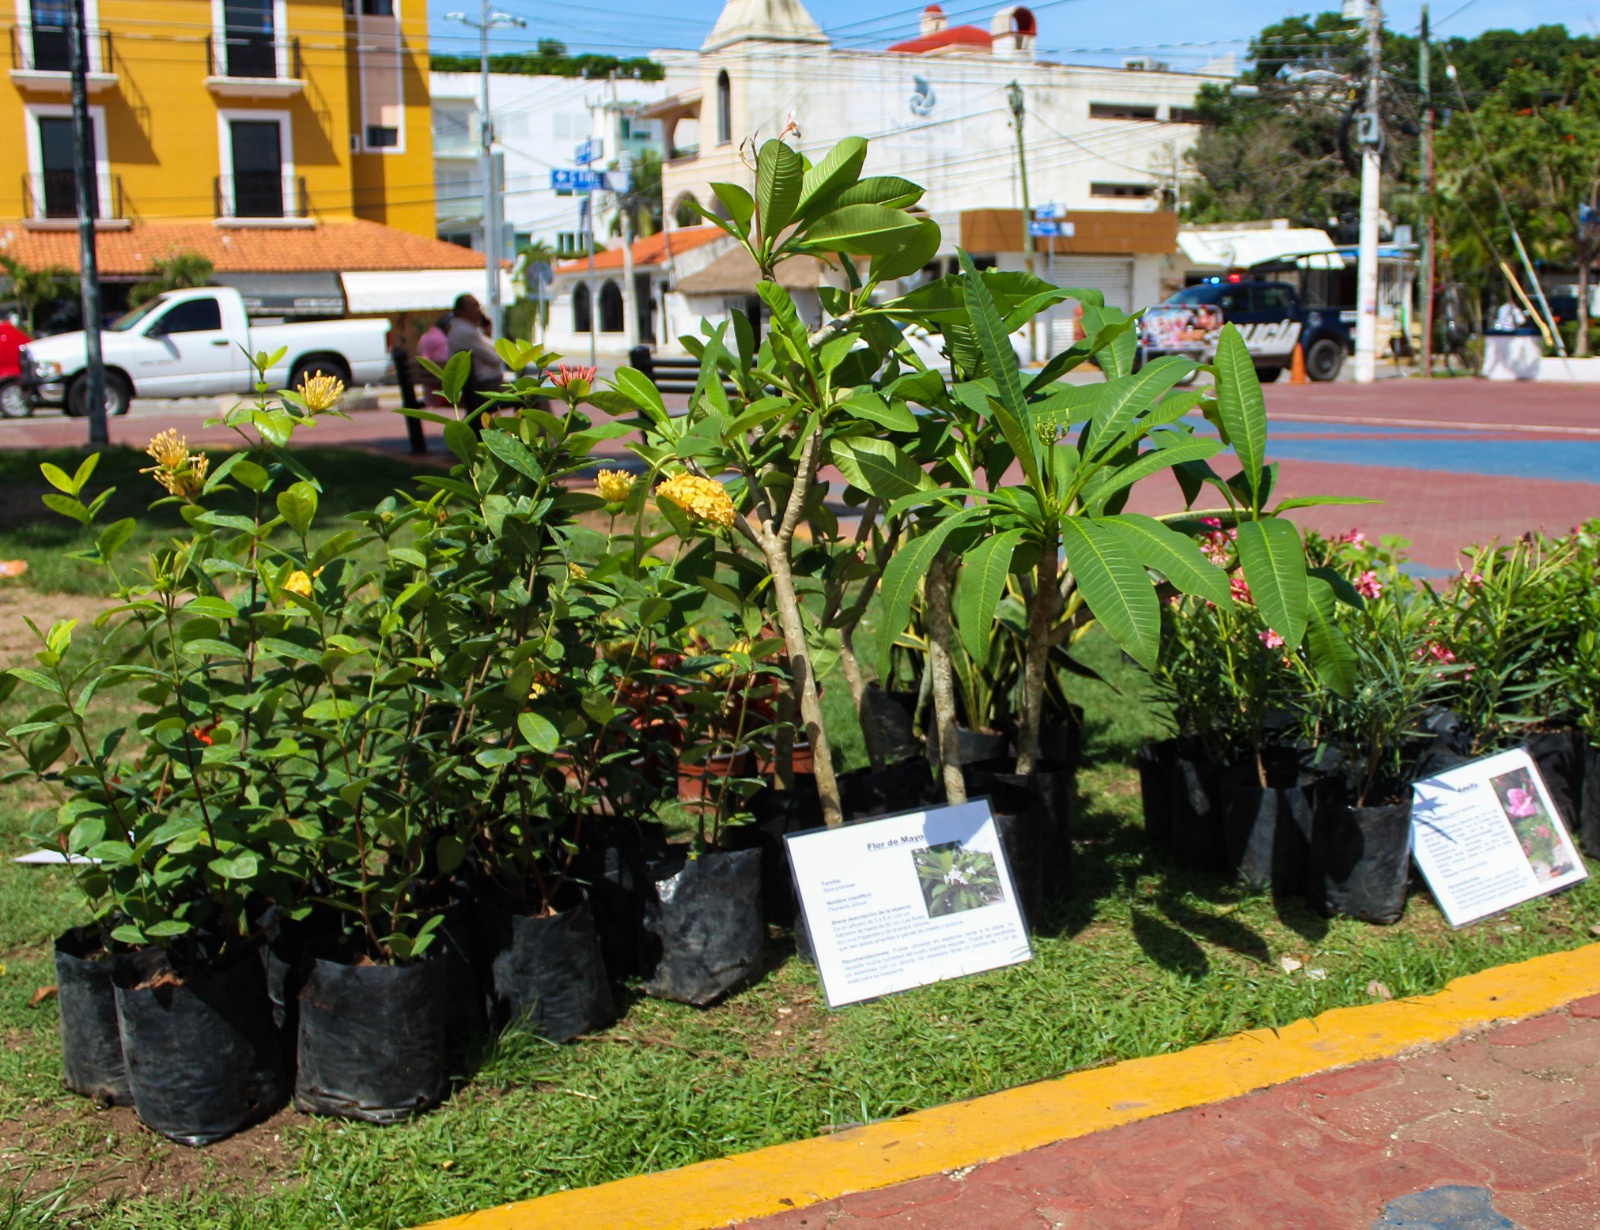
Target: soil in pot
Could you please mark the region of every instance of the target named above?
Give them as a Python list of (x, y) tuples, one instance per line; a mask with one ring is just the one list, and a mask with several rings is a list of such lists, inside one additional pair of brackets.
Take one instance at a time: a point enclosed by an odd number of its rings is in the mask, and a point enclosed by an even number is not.
[(71, 1091), (91, 1098), (101, 1105), (132, 1105), (133, 1100), (126, 1067), (116, 1005), (114, 972), (133, 957), (106, 952), (99, 927), (83, 926), (68, 930), (55, 940), (54, 951), (64, 1085)]
[(704, 1007), (755, 980), (762, 972), (765, 931), (761, 902), (761, 850), (709, 851), (695, 858), (673, 856), (656, 862), (648, 869), (653, 893), (646, 903), (644, 924), (657, 956), (643, 987), (646, 995)]
[(716, 752), (699, 761), (680, 761), (677, 771), (678, 798), (687, 803), (706, 806), (712, 805), (724, 787), (724, 778), (751, 776), (754, 770), (754, 758), (749, 747), (742, 747), (730, 752)]
[(302, 1111), (381, 1124), (400, 1122), (439, 1104), (447, 1091), (449, 1077), (445, 1038), (445, 995), (448, 982), (446, 963), (436, 953), (426, 952), (420, 959), (404, 964), (349, 964), (324, 958), (313, 961), (300, 994), (299, 1062), (294, 1094), (296, 1107)]
[(1559, 816), (1570, 832), (1578, 832), (1581, 825), (1581, 813), (1585, 784), (1585, 755), (1589, 743), (1581, 730), (1568, 729), (1531, 733), (1524, 739), (1523, 744), (1536, 766)]
[(552, 1042), (565, 1042), (613, 1023), (616, 1014), (588, 896), (576, 891), (568, 908), (542, 915), (497, 912), (490, 919), (485, 951), (489, 954), (491, 1019), (496, 1028), (518, 1025)]
[(265, 971), (257, 953), (250, 949), (219, 968), (177, 981), (163, 961), (125, 962), (114, 971), (117, 1011), (134, 1107), (142, 1123), (182, 1145), (201, 1146), (214, 1143), (275, 1112), (287, 1098), (289, 1082), (267, 992)]
[(1409, 796), (1404, 801), (1374, 806), (1349, 806), (1341, 795), (1330, 791), (1319, 803), (1314, 822), (1307, 900), (1324, 916), (1344, 915), (1383, 925), (1398, 921), (1404, 913), (1410, 865), (1411, 803)]

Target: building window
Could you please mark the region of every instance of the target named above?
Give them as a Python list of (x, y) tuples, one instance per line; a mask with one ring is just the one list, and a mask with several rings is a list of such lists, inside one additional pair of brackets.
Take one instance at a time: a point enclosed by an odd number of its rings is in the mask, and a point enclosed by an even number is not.
[(395, 11), (394, 0), (360, 0), (360, 11), (363, 15), (374, 16), (394, 16)]
[(377, 125), (368, 125), (366, 131), (366, 146), (370, 149), (392, 148), (399, 146), (399, 132), (397, 128)]
[(731, 85), (728, 73), (724, 70), (719, 72), (717, 79), (716, 98), (717, 139), (719, 144), (729, 144), (732, 138), (731, 99)]
[(1170, 121), (1174, 123), (1197, 124), (1204, 122), (1200, 109), (1196, 107), (1181, 107), (1175, 106), (1170, 108), (1169, 115)]
[(588, 284), (580, 283), (574, 288), (572, 300), (572, 325), (574, 334), (590, 333), (592, 327), (591, 296)]
[(290, 212), (287, 208), (282, 125), (279, 120), (232, 119), (227, 121), (228, 182), (223, 193), (227, 217), (283, 217)]
[(682, 227), (690, 227), (698, 225), (702, 220), (697, 199), (692, 193), (684, 192), (675, 200), (673, 208), (673, 218), (676, 225)]
[(603, 333), (622, 333), (624, 329), (624, 311), (623, 298), (620, 288), (616, 282), (608, 280), (602, 285), (599, 296), (599, 331)]
[(1158, 117), (1158, 108), (1154, 105), (1123, 103), (1108, 103), (1090, 102), (1089, 118), (1094, 119), (1145, 121), (1156, 121)]
[[(37, 118), (40, 158), (39, 184), (34, 195), (42, 202), (44, 218), (73, 218), (77, 216), (77, 185), (73, 122), (71, 118), (41, 116)], [(94, 162), (93, 129), (91, 125), (90, 136), (91, 144), (90, 161)], [(90, 195), (98, 217), (98, 202), (93, 199), (97, 194)]]
[(224, 60), (226, 76), (242, 78), (275, 78), (278, 74), (274, 0), (224, 0), (223, 7)]
[(1156, 190), (1153, 184), (1091, 182), (1090, 187), (1090, 196), (1101, 198), (1147, 198), (1153, 196)]
[(70, 72), (70, 44), (69, 40), (70, 0), (31, 0), (31, 34), (32, 68), (38, 71)]

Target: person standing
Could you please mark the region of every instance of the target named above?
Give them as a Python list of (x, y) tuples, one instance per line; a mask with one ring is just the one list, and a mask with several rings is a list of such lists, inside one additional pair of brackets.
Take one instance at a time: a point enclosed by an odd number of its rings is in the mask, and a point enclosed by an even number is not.
[[(448, 361), (451, 353), (448, 338), (448, 331), (453, 318), (452, 313), (444, 313), (419, 338), (415, 348), (416, 356), (441, 367)], [(424, 393), (424, 405), (430, 408), (444, 407), (447, 403), (441, 394), (439, 379), (424, 367), (418, 378), (418, 382)]]
[(487, 333), (487, 324), (480, 305), (474, 296), (466, 293), (456, 299), (447, 334), (449, 356), (464, 352), (470, 353), (472, 370), (463, 405), (474, 417), (482, 406), (484, 394), (498, 390), (501, 386), (504, 366)]

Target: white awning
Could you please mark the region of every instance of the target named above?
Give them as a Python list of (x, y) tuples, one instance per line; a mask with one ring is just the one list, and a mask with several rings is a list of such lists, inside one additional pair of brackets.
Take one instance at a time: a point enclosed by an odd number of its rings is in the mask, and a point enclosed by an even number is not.
[(1197, 267), (1222, 269), (1248, 268), (1265, 262), (1310, 257), (1314, 260), (1297, 262), (1303, 268), (1343, 268), (1343, 263), (1325, 231), (1312, 228), (1258, 229), (1231, 231), (1205, 231), (1180, 229), (1178, 240), (1181, 251)]
[[(448, 310), (460, 294), (471, 294), (482, 300), (485, 294), (486, 275), (482, 269), (387, 271), (352, 272), (340, 274), (349, 313), (358, 314)], [(502, 277), (503, 295), (506, 288)]]

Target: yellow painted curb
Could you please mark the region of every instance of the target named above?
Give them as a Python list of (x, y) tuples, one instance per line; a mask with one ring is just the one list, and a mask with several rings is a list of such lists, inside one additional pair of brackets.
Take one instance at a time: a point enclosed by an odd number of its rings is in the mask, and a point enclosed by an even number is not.
[(931, 1109), (844, 1132), (480, 1211), (434, 1223), (423, 1230), (705, 1230), (988, 1161), (1154, 1116), (1223, 1100), (1346, 1065), (1388, 1057), (1500, 1021), (1525, 1018), (1600, 992), (1600, 943), (1571, 952), (1553, 954), (1459, 978), (1435, 995), (1334, 1010), (1277, 1030), (1253, 1030), (1181, 1052), (1124, 1062)]

